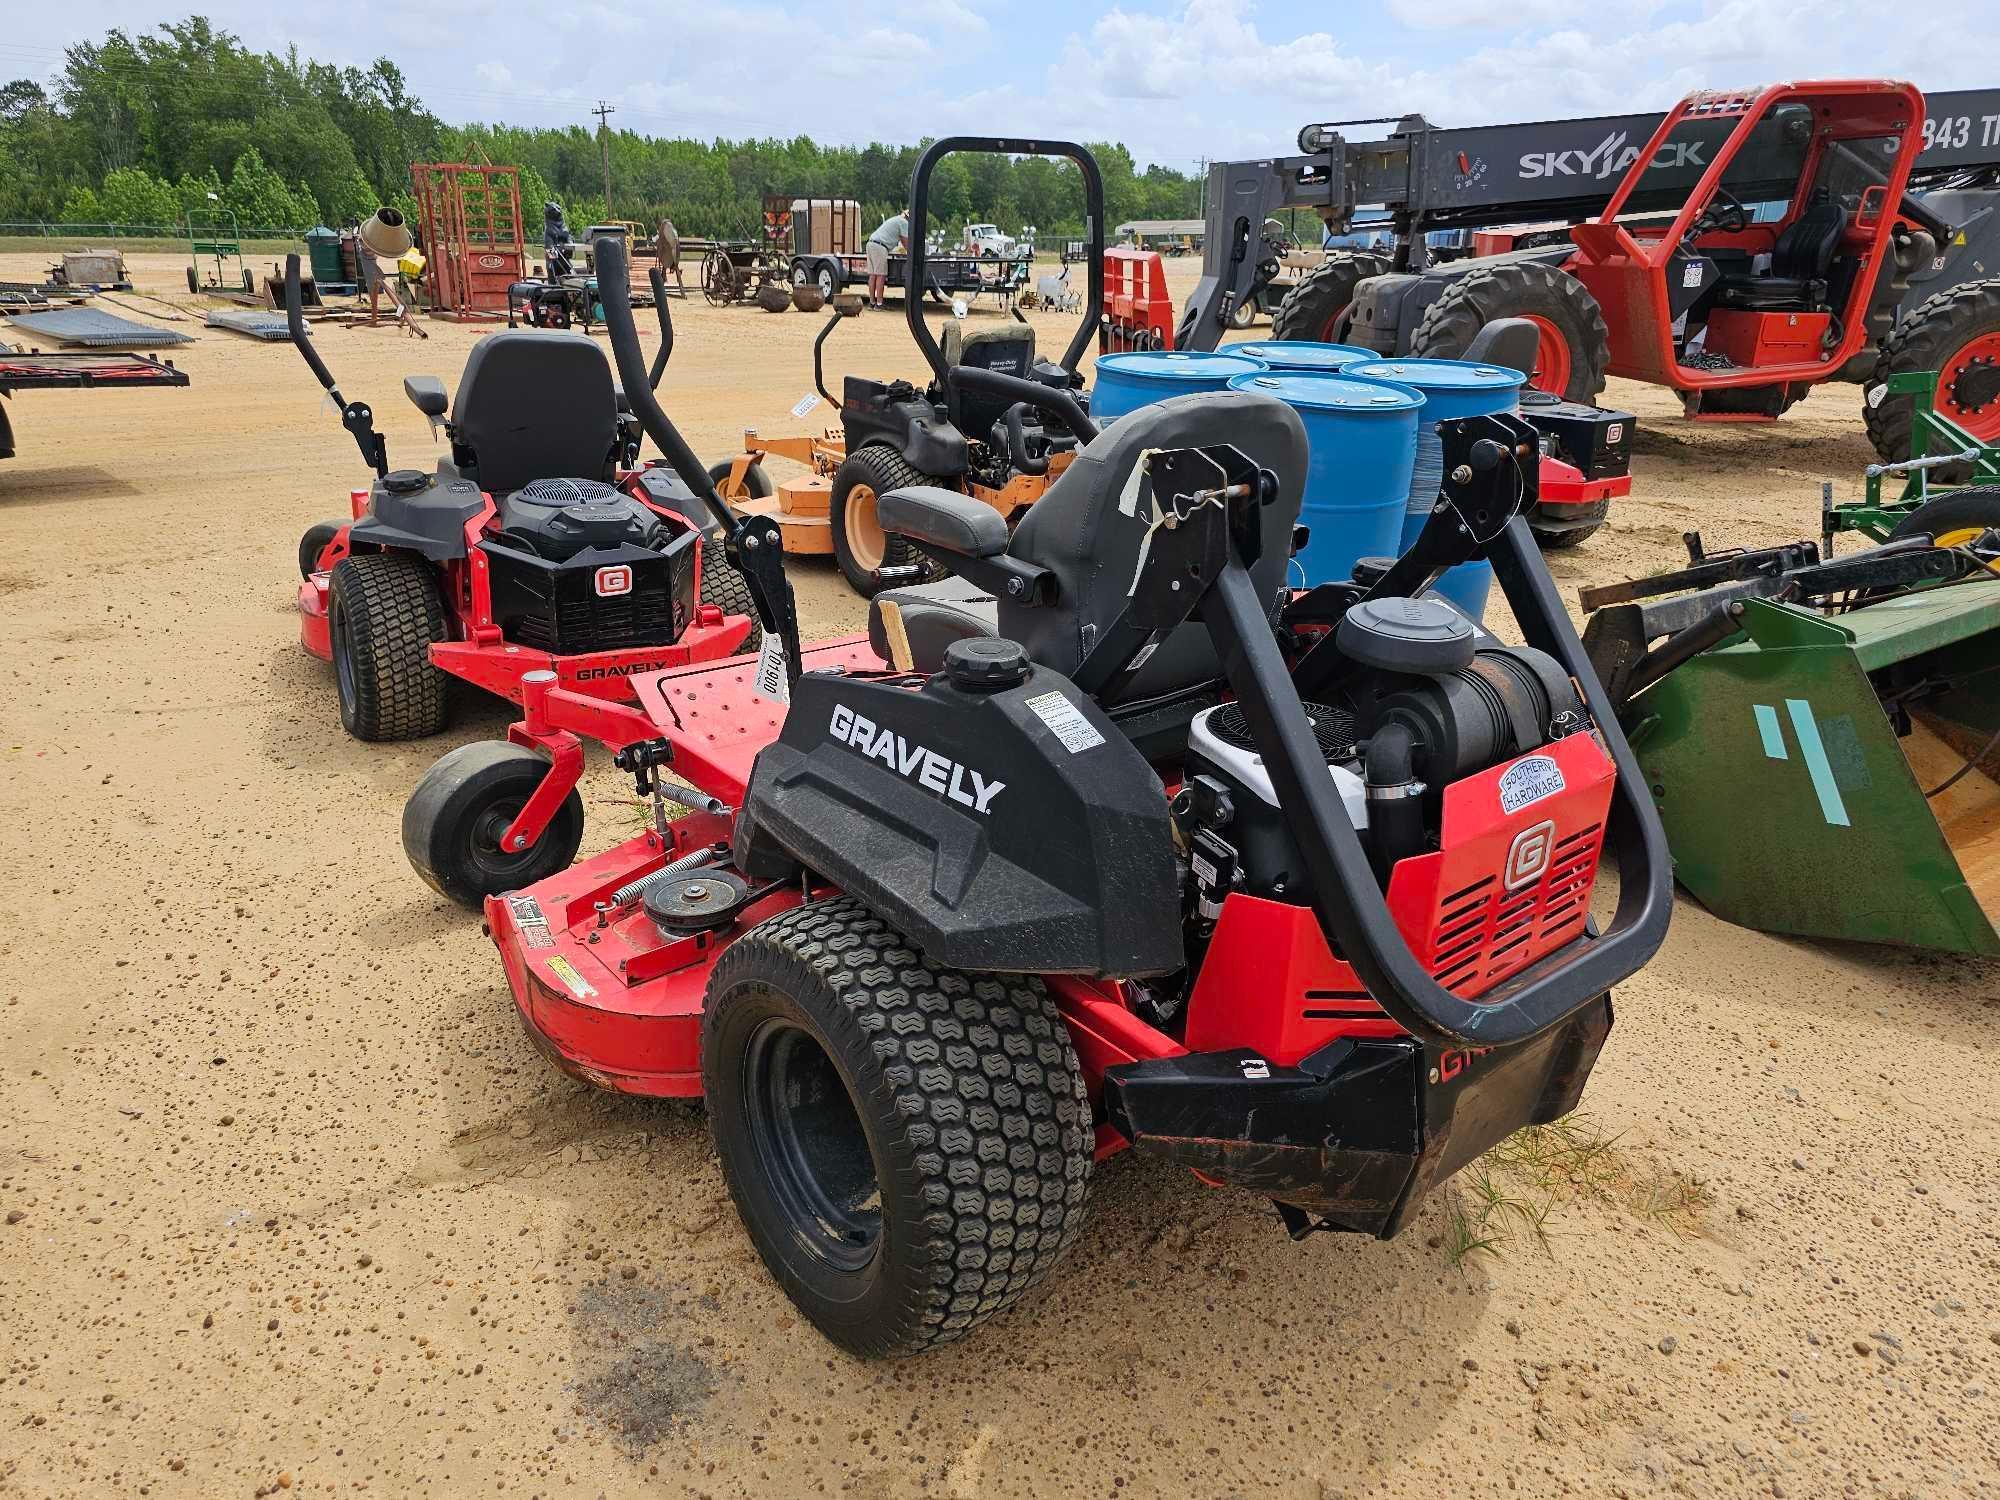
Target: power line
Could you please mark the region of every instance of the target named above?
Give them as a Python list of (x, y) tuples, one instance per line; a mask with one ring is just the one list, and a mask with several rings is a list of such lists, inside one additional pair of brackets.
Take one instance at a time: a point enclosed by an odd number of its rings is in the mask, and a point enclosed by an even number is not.
[(605, 205), (607, 216), (611, 210), (611, 182), (609, 160), (608, 116), (617, 110), (601, 99), (591, 112), (598, 117)]

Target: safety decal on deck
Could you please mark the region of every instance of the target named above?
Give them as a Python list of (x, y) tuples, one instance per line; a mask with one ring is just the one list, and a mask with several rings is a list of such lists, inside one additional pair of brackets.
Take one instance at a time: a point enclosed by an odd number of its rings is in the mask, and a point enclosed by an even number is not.
[(1502, 813), (1510, 815), (1527, 806), (1563, 791), (1567, 785), (1557, 761), (1549, 757), (1537, 755), (1520, 759), (1505, 771), (1498, 782)]
[(526, 895), (511, 895), (506, 898), (525, 947), (533, 949), (546, 949), (554, 946), (553, 936), (545, 915), (536, 897)]
[(767, 632), (760, 646), (753, 690), (757, 696), (779, 703), (789, 703), (789, 694), (783, 641), (777, 634)]
[(557, 955), (544, 960), (545, 966), (552, 975), (579, 1000), (594, 998), (598, 992), (564, 956)]
[(1024, 700), (1026, 706), (1038, 716), (1071, 754), (1105, 744), (1104, 738), (1060, 691), (1050, 691)]

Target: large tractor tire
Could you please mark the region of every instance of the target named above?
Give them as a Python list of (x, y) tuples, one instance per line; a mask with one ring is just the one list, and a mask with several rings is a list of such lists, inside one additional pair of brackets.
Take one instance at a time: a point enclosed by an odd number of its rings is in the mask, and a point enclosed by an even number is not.
[(1083, 1222), (1094, 1139), (1087, 1089), (1067, 1030), (1041, 980), (1030, 976), (971, 974), (935, 965), (854, 898), (838, 897), (790, 909), (761, 923), (726, 949), (708, 980), (701, 1032), (702, 1083), (723, 1176), (753, 1243), (779, 1286), (829, 1340), (862, 1358), (909, 1355), (959, 1338), (1015, 1302), (1047, 1274), (1077, 1236)]
[(447, 715), (446, 676), (430, 659), (430, 646), (446, 638), (448, 624), (432, 568), (423, 559), (408, 553), (375, 553), (346, 557), (335, 567), (330, 577), (329, 632), (343, 724), (351, 736), (368, 742), (424, 738), (443, 729)]
[(1591, 403), (1604, 388), (1610, 353), (1608, 328), (1599, 305), (1582, 283), (1558, 268), (1534, 262), (1512, 262), (1478, 268), (1453, 282), (1425, 312), (1413, 334), (1409, 354), (1414, 357), (1460, 359), (1484, 324), (1502, 317), (1524, 317), (1538, 326), (1540, 347), (1531, 385), (1571, 401)]
[[(1934, 409), (1984, 443), (2000, 443), (2000, 279), (1965, 282), (1930, 297), (1897, 322), (1878, 354), (1870, 388), (1894, 374), (1924, 371), (1938, 372)], [(1915, 398), (1897, 395), (1862, 408), (1868, 435), (1881, 458), (1890, 463), (1910, 459)], [(1944, 483), (1964, 483), (1970, 476), (1970, 465), (1946, 465), (1930, 472), (1932, 480)]]
[(878, 569), (915, 564), (925, 560), (906, 539), (885, 534), (878, 523), (877, 502), (880, 495), (901, 488), (939, 482), (915, 468), (899, 452), (880, 444), (870, 444), (849, 455), (835, 473), (828, 502), (834, 555), (849, 585), (864, 598), (871, 598), (881, 587), (875, 576)]
[(1330, 253), (1323, 264), (1306, 273), (1284, 297), (1273, 315), (1274, 339), (1341, 343), (1349, 334), (1352, 305), (1359, 282), (1390, 271), (1388, 258), (1367, 252), (1343, 251)]

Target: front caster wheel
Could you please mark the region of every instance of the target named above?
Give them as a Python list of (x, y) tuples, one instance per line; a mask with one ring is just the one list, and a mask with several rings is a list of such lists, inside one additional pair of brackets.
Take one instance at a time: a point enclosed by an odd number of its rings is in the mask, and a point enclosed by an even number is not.
[(502, 849), (501, 837), (551, 769), (546, 758), (512, 743), (484, 741), (465, 745), (443, 756), (422, 778), (406, 803), (402, 823), (403, 848), (418, 874), (438, 893), (471, 910), (480, 910), (485, 897), (531, 885), (570, 866), (582, 840), (583, 810), (579, 794), (572, 788), (537, 842), (518, 852)]
[(793, 908), (758, 925), (727, 948), (708, 979), (701, 1038), (702, 1081), (723, 1175), (757, 1251), (783, 1290), (828, 1339), (860, 1357), (905, 1356), (955, 1339), (1011, 1305), (1048, 1272), (1080, 1230), (1093, 1154), (1092, 1115), (1076, 1053), (1052, 999), (1037, 977), (965, 973), (933, 964), (859, 902), (845, 896)]

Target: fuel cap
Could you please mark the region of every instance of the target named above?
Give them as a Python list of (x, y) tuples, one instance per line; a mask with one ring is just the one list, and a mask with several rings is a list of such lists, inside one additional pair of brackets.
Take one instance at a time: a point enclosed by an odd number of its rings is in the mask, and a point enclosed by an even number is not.
[(1469, 665), (1476, 650), (1475, 632), (1469, 622), (1449, 605), (1430, 597), (1415, 598), (1391, 597), (1366, 600), (1347, 610), (1336, 631), (1336, 645), (1343, 654), (1356, 663), (1381, 670), (1431, 676), (1446, 674)]
[(991, 637), (974, 637), (954, 641), (946, 650), (944, 659), (946, 671), (952, 684), (968, 691), (992, 692), (1018, 685), (1029, 675), (1029, 662), (1024, 649), (1014, 641)]
[(430, 485), (432, 476), (423, 471), (412, 469), (398, 469), (385, 474), (380, 481), (383, 488), (391, 493), (401, 495), (412, 494), (425, 489)]

